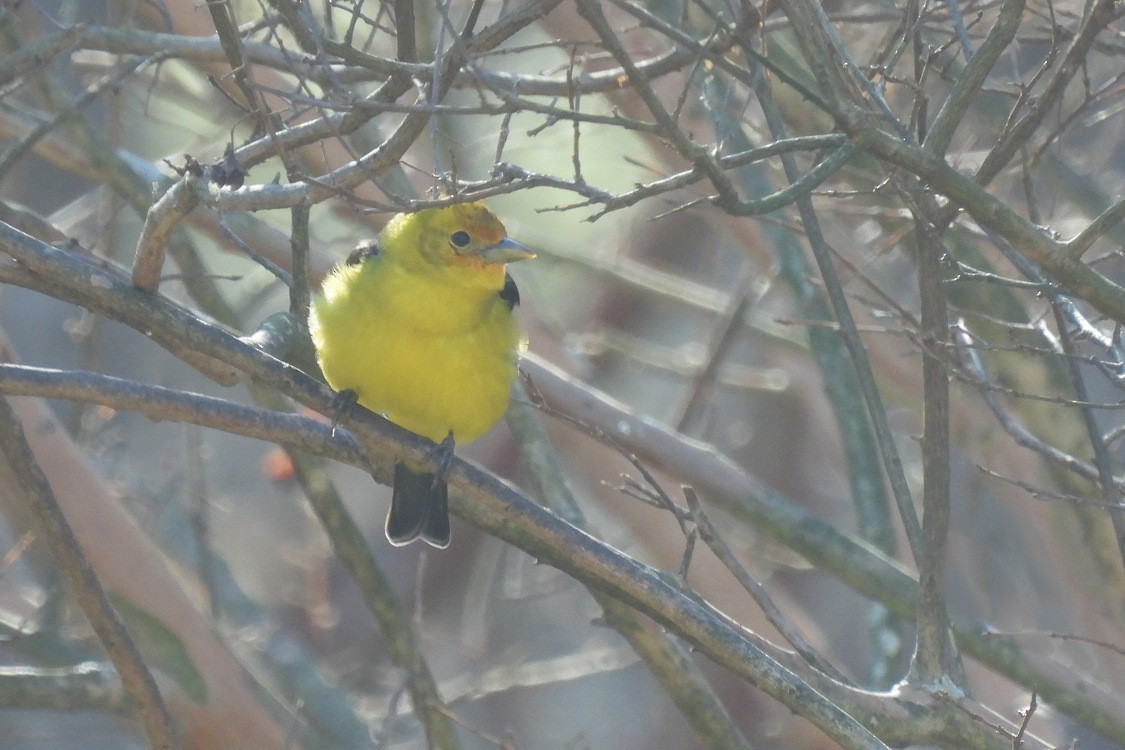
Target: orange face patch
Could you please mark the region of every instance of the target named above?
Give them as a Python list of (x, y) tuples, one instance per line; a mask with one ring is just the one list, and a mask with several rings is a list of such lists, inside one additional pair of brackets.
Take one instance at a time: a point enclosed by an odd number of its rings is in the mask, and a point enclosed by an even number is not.
[(498, 243), (506, 236), (506, 231), (502, 223), (487, 209), (480, 205), (471, 204), (466, 207), (470, 209), (464, 217), (465, 230), (470, 232), (476, 239), (487, 245), (492, 245)]

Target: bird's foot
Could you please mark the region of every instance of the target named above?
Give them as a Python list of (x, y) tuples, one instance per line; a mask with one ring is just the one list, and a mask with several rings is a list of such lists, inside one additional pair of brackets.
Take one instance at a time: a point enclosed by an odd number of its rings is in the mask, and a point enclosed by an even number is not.
[(354, 390), (346, 389), (345, 390), (336, 392), (331, 401), (330, 405), (331, 419), (330, 423), (332, 436), (335, 437), (336, 430), (338, 426), (340, 419), (349, 413), (358, 403), (358, 395)]
[(455, 453), (455, 443), (452, 431), (429, 452), (429, 457), (436, 465), (433, 482), (434, 489), (445, 482), (446, 477), (452, 465)]

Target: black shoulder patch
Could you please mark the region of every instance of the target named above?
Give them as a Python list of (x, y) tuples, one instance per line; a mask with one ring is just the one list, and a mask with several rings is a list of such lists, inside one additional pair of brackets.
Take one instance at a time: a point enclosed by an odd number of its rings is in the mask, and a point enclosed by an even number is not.
[(345, 265), (358, 265), (370, 258), (377, 257), (380, 251), (376, 239), (362, 240), (347, 257), (345, 261)]
[(506, 302), (510, 311), (520, 303), (519, 292), (515, 282), (511, 275), (506, 273), (503, 287), (499, 293), (499, 297)]

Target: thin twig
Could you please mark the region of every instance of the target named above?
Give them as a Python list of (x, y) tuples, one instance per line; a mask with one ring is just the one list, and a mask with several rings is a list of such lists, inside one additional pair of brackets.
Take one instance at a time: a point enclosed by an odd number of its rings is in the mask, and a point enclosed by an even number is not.
[[(1094, 464), (1098, 472), (1099, 482), (1114, 530), (1119, 551), (1123, 564), (1125, 564), (1125, 511), (1120, 504), (1122, 496), (1118, 489), (1110, 464), (1110, 455), (1092, 410), (1086, 407), (1079, 407), (1089, 442), (1094, 454)], [(1058, 336), (1063, 351), (1068, 354), (1073, 352), (1074, 345), (1068, 327), (1068, 322), (1062, 310), (1055, 304), (1054, 309)], [(1083, 401), (1087, 400), (1087, 390), (1084, 377), (1077, 362), (1069, 358), (1066, 362), (1072, 387), (1077, 398)]]
[[(1096, 467), (1073, 456), (1049, 444), (1033, 434), (1016, 420), (1002, 405), (996, 397), (998, 389), (984, 387), (990, 382), (982, 361), (974, 346), (969, 345), (974, 338), (962, 320), (954, 323), (955, 341), (965, 344), (960, 349), (962, 357), (962, 365), (968, 380), (980, 389), (980, 395), (994, 415), (1000, 425), (1018, 444), (1035, 452), (1090, 481), (1098, 481), (1099, 475)], [(1125, 479), (1117, 477), (1116, 481), (1120, 487), (1125, 487)]]
[(1125, 218), (1125, 198), (1120, 198), (1097, 217), (1084, 229), (1067, 243), (1067, 251), (1075, 257), (1080, 257), (1100, 238)]
[(699, 535), (720, 561), (761, 608), (767, 619), (809, 664), (826, 675), (844, 684), (851, 684), (849, 680), (815, 649), (776, 604), (766, 588), (749, 574), (715, 528), (705, 512), (693, 488), (684, 484), (682, 489)]
[(978, 49), (958, 76), (953, 89), (942, 105), (930, 128), (923, 146), (933, 153), (940, 156), (945, 154), (957, 128), (965, 118), (966, 113), (977, 94), (987, 75), (992, 71), (999, 56), (1006, 52), (1022, 20), (1025, 0), (1005, 0), (998, 11), (997, 22), (990, 31), (985, 41)]
[(1012, 750), (1023, 750), (1023, 740), (1029, 725), (1038, 707), (1037, 696), (1033, 690), (1029, 700), (1028, 706), (1019, 712), (1022, 718), (1021, 723), (1015, 735), (1012, 739)]
[(620, 64), (637, 94), (654, 117), (661, 130), (661, 134), (673, 143), (680, 155), (702, 171), (719, 192), (719, 197), (716, 201), (720, 206), (733, 205), (737, 200), (737, 193), (726, 174), (705, 149), (691, 140), (681, 129), (653, 89), (647, 75), (637, 67), (632, 58), (610, 26), (599, 4), (593, 0), (578, 0), (578, 12), (593, 28), (606, 48)]

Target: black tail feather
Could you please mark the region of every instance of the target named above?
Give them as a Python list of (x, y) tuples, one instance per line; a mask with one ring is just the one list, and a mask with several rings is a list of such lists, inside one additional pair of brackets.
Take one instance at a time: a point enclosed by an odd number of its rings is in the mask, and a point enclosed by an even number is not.
[(450, 527), (448, 515), (448, 492), (446, 482), (432, 473), (414, 471), (401, 461), (396, 464), (392, 500), (386, 521), (385, 534), (392, 545), (401, 546), (419, 538), (436, 548), (446, 548), (450, 542)]

